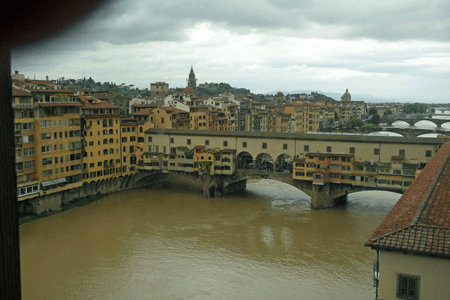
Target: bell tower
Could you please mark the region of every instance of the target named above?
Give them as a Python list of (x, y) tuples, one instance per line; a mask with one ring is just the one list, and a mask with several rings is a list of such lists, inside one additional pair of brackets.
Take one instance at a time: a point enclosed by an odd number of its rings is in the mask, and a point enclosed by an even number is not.
[(188, 79), (187, 80), (187, 87), (192, 87), (194, 89), (196, 88), (196, 84), (197, 80), (195, 77), (195, 74), (193, 70), (193, 66), (191, 64), (191, 67)]

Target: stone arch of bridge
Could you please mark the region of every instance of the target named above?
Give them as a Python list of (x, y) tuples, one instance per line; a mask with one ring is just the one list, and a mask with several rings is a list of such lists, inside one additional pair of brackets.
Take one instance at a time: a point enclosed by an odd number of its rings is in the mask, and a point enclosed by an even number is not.
[(254, 167), (254, 161), (253, 157), (249, 152), (243, 151), (237, 155), (237, 169), (253, 169)]
[(260, 170), (273, 171), (274, 167), (274, 160), (270, 154), (266, 153), (261, 153), (257, 155), (255, 159), (255, 170)]
[(282, 154), (278, 156), (276, 160), (276, 169), (275, 169), (277, 172), (292, 173), (293, 169), (293, 158), (291, 155), (287, 154)]
[(435, 125), (432, 127), (439, 127), (439, 123), (437, 122), (435, 122), (431, 119), (432, 120), (428, 119), (423, 119), (425, 120), (420, 120), (416, 122), (413, 122), (415, 123), (411, 126), (416, 126), (417, 123), (422, 122), (426, 122), (430, 125)]

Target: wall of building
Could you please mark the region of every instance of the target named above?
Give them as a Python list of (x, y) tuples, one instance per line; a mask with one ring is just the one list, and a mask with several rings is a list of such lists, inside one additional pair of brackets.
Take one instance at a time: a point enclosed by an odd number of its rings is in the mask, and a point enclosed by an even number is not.
[(419, 299), (425, 299), (443, 300), (449, 298), (450, 292), (450, 286), (448, 283), (450, 276), (450, 259), (437, 258), (394, 252), (381, 251), (380, 256), (380, 263), (379, 300), (396, 299), (397, 277), (397, 273), (420, 276), (420, 286)]

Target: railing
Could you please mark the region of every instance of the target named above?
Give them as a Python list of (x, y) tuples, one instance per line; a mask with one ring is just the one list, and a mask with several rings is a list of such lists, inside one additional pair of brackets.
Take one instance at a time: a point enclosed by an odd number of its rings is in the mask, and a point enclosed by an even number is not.
[(15, 135), (18, 135), (22, 133), (22, 131), (20, 130), (16, 130), (14, 131)]
[(23, 156), (16, 156), (15, 159), (16, 164), (18, 162), (24, 161), (23, 160)]
[(21, 148), (22, 147), (22, 143), (16, 143), (15, 148), (18, 149), (16, 148)]
[(30, 108), (32, 109), (37, 108), (38, 105), (35, 103), (16, 103), (11, 106), (14, 108)]

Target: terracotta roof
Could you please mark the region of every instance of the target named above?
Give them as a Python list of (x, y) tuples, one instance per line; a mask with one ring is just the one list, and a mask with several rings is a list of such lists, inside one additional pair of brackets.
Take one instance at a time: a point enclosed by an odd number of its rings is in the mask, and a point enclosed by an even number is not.
[(137, 112), (132, 113), (131, 115), (150, 115), (154, 113), (148, 108), (145, 109), (142, 109)]
[(12, 94), (13, 97), (17, 97), (24, 96), (31, 97), (32, 95), (32, 94), (23, 90), (19, 90), (13, 89)]
[(450, 257), (450, 187), (448, 183), (450, 179), (450, 141), (443, 145), (417, 177), (364, 245), (379, 249), (386, 249), (411, 252), (421, 254)]
[(114, 105), (107, 102), (103, 102), (90, 104), (91, 103), (86, 102), (85, 104), (84, 102), (84, 108), (89, 109), (94, 109), (111, 108), (121, 108), (118, 106)]

